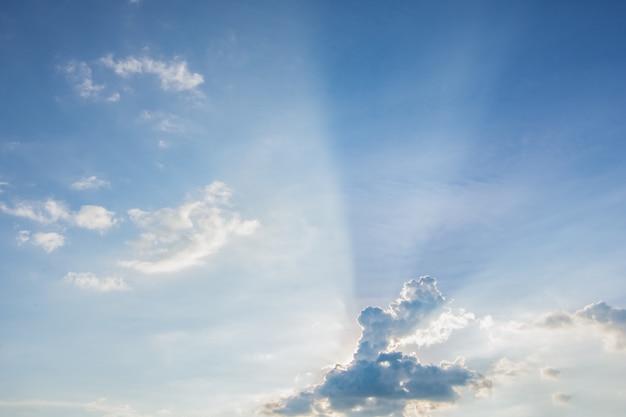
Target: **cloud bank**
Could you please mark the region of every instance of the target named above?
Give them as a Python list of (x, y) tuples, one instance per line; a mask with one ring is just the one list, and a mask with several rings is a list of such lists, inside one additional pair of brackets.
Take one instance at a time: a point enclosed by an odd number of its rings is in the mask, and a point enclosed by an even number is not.
[(147, 274), (173, 272), (200, 264), (205, 258), (215, 253), (223, 247), (235, 236), (251, 235), (261, 224), (256, 220), (242, 220), (240, 214), (230, 209), (229, 200), (233, 191), (221, 182), (214, 182), (205, 188), (200, 198), (190, 200), (178, 207), (160, 209), (152, 212), (135, 209), (128, 210), (128, 214), (132, 222), (144, 231), (137, 241), (131, 242), (140, 256), (136, 259), (118, 261), (118, 265)]
[(453, 403), (459, 394), (459, 388), (468, 387), (478, 390), (489, 389), (492, 383), (477, 372), (467, 368), (461, 359), (454, 362), (443, 362), (438, 365), (422, 365), (416, 356), (393, 350), (399, 341), (414, 335), (418, 329), (427, 329), (445, 321), (437, 321), (442, 314), (451, 312), (446, 307), (446, 301), (436, 286), (436, 279), (425, 276), (405, 283), (399, 298), (386, 309), (368, 307), (361, 312), (358, 321), (362, 328), (362, 334), (351, 362), (345, 366), (338, 365), (326, 374), (321, 384), (265, 406), (263, 412), (267, 414), (295, 416), (384, 416), (397, 417), (402, 416), (407, 408), (435, 409), (437, 403)]

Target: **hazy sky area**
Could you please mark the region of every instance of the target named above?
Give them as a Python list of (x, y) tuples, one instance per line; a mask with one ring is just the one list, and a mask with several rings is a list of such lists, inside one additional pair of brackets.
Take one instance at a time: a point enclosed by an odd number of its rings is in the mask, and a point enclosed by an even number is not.
[(626, 3), (618, 1), (327, 1), (8, 0), (0, 3), (0, 417), (485, 417), (554, 417), (623, 416), (626, 399)]

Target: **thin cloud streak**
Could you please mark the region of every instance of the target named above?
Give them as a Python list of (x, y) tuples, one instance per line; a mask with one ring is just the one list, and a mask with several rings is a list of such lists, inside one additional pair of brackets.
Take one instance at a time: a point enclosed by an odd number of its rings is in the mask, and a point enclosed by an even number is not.
[(175, 272), (200, 264), (204, 259), (220, 250), (235, 236), (244, 236), (252, 234), (260, 225), (259, 220), (242, 220), (240, 214), (229, 208), (229, 199), (233, 191), (221, 182), (214, 182), (205, 188), (201, 198), (190, 200), (178, 207), (172, 208), (167, 207), (151, 212), (135, 209), (128, 210), (128, 214), (132, 222), (144, 231), (137, 241), (131, 242), (140, 258), (118, 261), (118, 265), (147, 274)]

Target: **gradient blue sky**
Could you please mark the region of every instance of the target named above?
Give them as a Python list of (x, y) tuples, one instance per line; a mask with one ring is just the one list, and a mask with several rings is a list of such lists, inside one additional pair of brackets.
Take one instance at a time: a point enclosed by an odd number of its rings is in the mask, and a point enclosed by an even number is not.
[(618, 416), (626, 406), (626, 215), (626, 22), (623, 2), (533, 1), (257, 1), (217, 2), (149, 0), (65, 1), (23, 0), (0, 4), (0, 411), (0, 416), (91, 417), (224, 417), (266, 415), (329, 416)]

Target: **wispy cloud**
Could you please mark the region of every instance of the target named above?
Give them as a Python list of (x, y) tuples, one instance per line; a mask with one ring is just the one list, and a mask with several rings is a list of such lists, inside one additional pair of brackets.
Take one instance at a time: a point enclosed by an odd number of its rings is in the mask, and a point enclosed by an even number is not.
[(125, 404), (109, 404), (104, 398), (96, 401), (90, 402), (53, 401), (39, 400), (9, 401), (5, 400), (0, 400), (0, 407), (9, 408), (17, 407), (40, 408), (57, 408), (80, 409), (90, 412), (104, 413), (105, 417), (152, 417), (155, 415), (140, 413), (129, 405)]
[(201, 198), (191, 200), (175, 208), (165, 208), (152, 212), (143, 211), (139, 209), (132, 209), (128, 211), (131, 221), (145, 231), (133, 245), (142, 259), (120, 260), (118, 265), (146, 273), (174, 272), (196, 265), (225, 246), (233, 236), (252, 234), (259, 226), (258, 220), (242, 220), (240, 214), (232, 210), (228, 204), (232, 191), (222, 182), (214, 182), (205, 188)]
[(185, 123), (183, 121), (179, 116), (173, 114), (161, 112), (153, 112), (145, 110), (139, 115), (142, 120), (153, 122), (153, 128), (157, 131), (167, 133), (182, 133), (186, 131)]
[(99, 292), (126, 291), (131, 289), (121, 277), (114, 277), (98, 278), (95, 274), (88, 272), (68, 272), (64, 278), (64, 282), (72, 284), (82, 289)]
[(36, 233), (31, 236), (30, 231), (23, 230), (18, 232), (17, 240), (19, 245), (22, 245), (28, 242), (35, 246), (38, 246), (42, 248), (48, 253), (50, 253), (59, 248), (65, 245), (65, 240), (64, 236), (60, 234), (55, 232), (41, 233)]
[(3, 193), (4, 192), (3, 187), (7, 186), (8, 184), (9, 186), (9, 183), (5, 181), (0, 181), (0, 193)]
[(71, 184), (71, 189), (82, 190), (96, 190), (105, 187), (110, 187), (110, 183), (108, 181), (100, 179), (95, 176), (91, 176), (82, 178), (75, 182)]
[(9, 207), (4, 203), (0, 201), (0, 211), (7, 214), (28, 219), (43, 224), (48, 224), (63, 220), (68, 220), (72, 217), (64, 203), (51, 199), (42, 202), (38, 201), (32, 202), (24, 201), (16, 203), (13, 207)]
[(126, 78), (132, 75), (143, 74), (151, 74), (156, 76), (160, 81), (162, 90), (180, 91), (193, 90), (205, 81), (203, 77), (200, 73), (193, 73), (189, 71), (187, 62), (177, 57), (169, 61), (156, 60), (147, 56), (137, 57), (132, 56), (119, 60), (114, 60), (113, 55), (109, 54), (101, 58), (100, 62), (120, 76)]
[(92, 70), (88, 64), (84, 62), (70, 61), (67, 65), (59, 67), (65, 74), (68, 79), (74, 86), (80, 97), (85, 98), (98, 98), (101, 92), (106, 86), (102, 84), (95, 84), (92, 78)]
[[(416, 356), (392, 350), (396, 341), (414, 334), (417, 329), (430, 327), (445, 307), (445, 299), (436, 287), (436, 279), (427, 276), (405, 283), (399, 298), (386, 309), (369, 307), (362, 311), (359, 317), (362, 333), (352, 361), (346, 366), (338, 365), (325, 375), (324, 382), (314, 387), (301, 391), (290, 397), (266, 405), (263, 411), (268, 414), (315, 416), (335, 415), (366, 416), (378, 415), (393, 416), (403, 416), (406, 408), (424, 409), (436, 408), (436, 403), (450, 403), (456, 401), (459, 387), (471, 387), (477, 390), (489, 389), (492, 383), (477, 372), (467, 368), (462, 360), (451, 362), (442, 362), (438, 365), (421, 365)], [(430, 408), (425, 404), (434, 404)]]
[(66, 207), (65, 203), (51, 199), (43, 201), (22, 201), (17, 203), (12, 207), (7, 206), (4, 202), (0, 202), (0, 212), (18, 217), (25, 218), (43, 224), (56, 224), (60, 222), (91, 230), (106, 231), (118, 222), (114, 217), (115, 213), (100, 206), (88, 205), (82, 205), (78, 212), (72, 212)]

